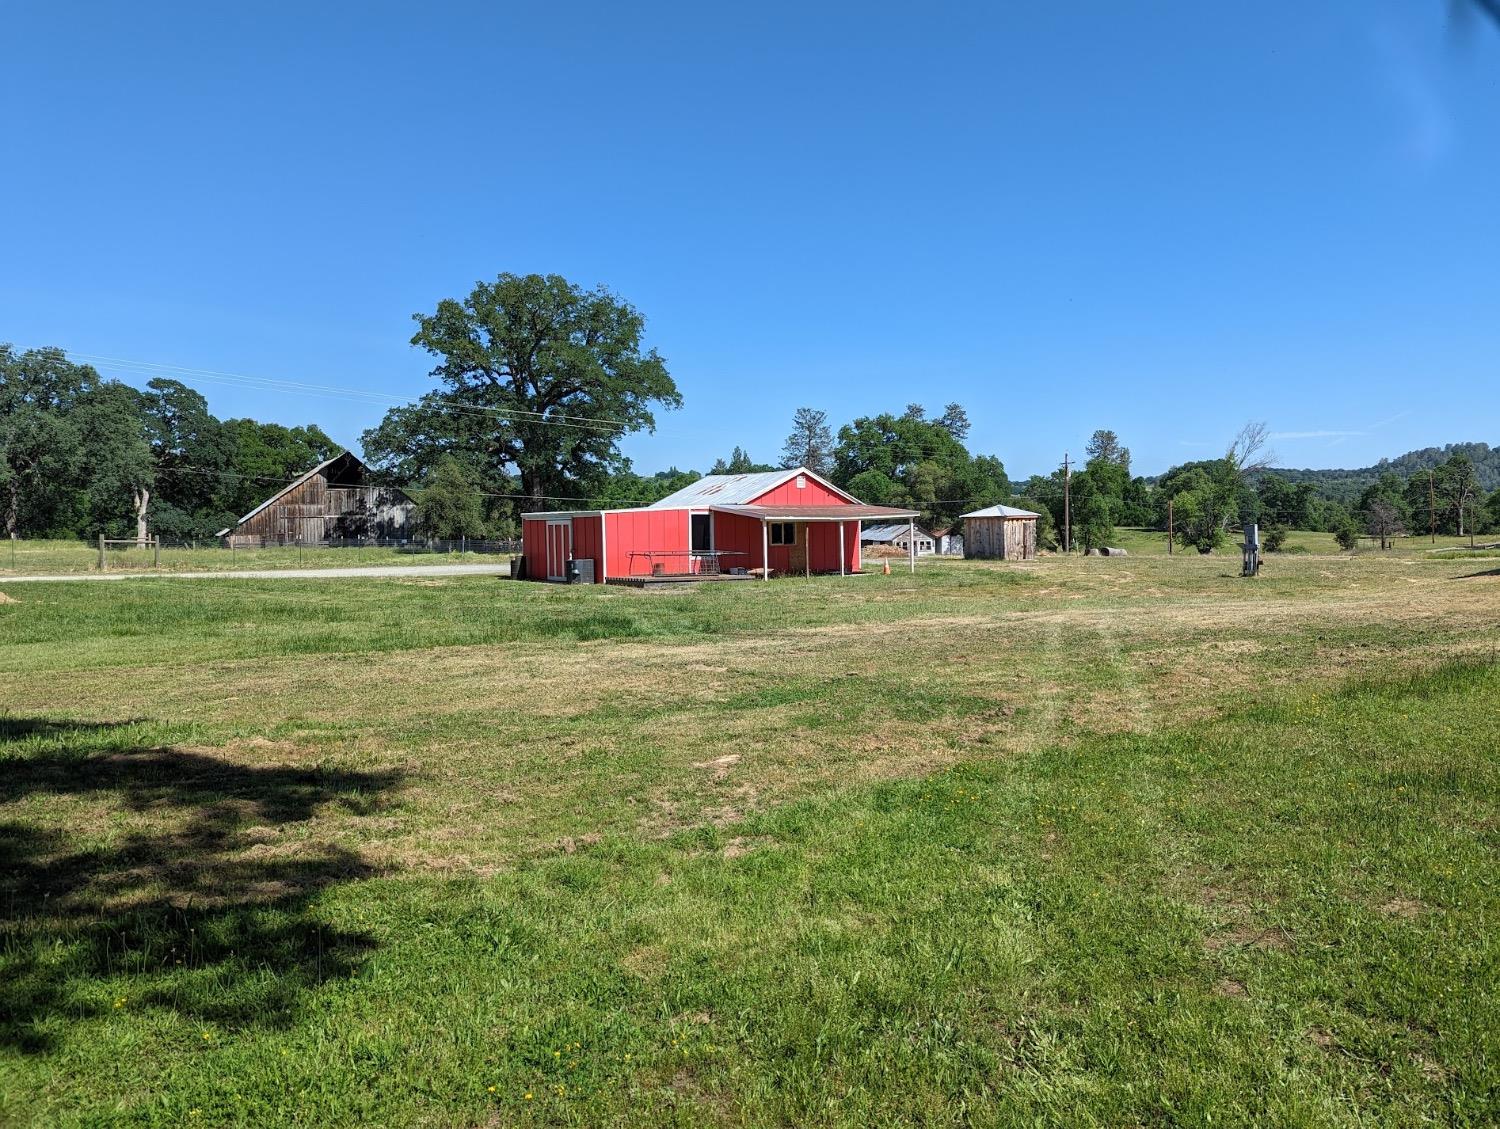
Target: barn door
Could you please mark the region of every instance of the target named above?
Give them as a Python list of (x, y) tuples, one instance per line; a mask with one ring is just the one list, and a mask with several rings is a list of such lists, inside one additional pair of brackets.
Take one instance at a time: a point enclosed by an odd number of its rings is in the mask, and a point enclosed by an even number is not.
[(811, 527), (804, 523), (793, 524), (794, 541), (789, 548), (789, 557), (788, 572), (792, 574), (807, 572), (808, 567), (808, 542)]
[(566, 580), (566, 562), (571, 556), (571, 522), (567, 520), (549, 521), (547, 525), (547, 580), (562, 581)]

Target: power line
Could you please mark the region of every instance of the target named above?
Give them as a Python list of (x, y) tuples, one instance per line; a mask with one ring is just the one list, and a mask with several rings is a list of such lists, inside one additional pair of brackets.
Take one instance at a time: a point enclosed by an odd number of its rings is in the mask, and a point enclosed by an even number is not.
[[(69, 356), (91, 363), (111, 366), (136, 376), (178, 376), (200, 381), (260, 390), (347, 400), (375, 405), (388, 404), (399, 407), (408, 406), (409, 400), (370, 390), (194, 368), (70, 351), (66, 351)], [(611, 432), (632, 424), (621, 420), (573, 415), (565, 412), (538, 412), (525, 409), (511, 409), (457, 402), (453, 397), (431, 392), (423, 394), (417, 406), (457, 412), (466, 412), (512, 418), (519, 422), (571, 427)]]

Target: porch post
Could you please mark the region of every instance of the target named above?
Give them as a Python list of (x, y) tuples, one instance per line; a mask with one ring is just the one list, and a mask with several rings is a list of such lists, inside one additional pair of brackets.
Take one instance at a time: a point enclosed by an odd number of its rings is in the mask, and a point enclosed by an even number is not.
[(768, 525), (767, 520), (763, 517), (761, 522), (762, 526), (762, 564), (763, 580), (769, 580), (769, 548)]
[(845, 522), (839, 521), (838, 525), (839, 531), (839, 553), (840, 575), (842, 577), (846, 575), (845, 540)]
[(914, 574), (916, 554), (915, 523), (913, 518), (909, 523), (909, 539), (908, 543), (909, 553), (909, 566), (910, 572)]
[(810, 569), (811, 535), (812, 523), (804, 522), (803, 527), (804, 553), (804, 571), (805, 579), (810, 579)]

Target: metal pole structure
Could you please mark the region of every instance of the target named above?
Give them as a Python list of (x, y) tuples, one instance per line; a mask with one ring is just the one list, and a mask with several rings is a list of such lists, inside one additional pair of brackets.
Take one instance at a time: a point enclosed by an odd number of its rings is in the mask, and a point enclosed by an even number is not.
[(160, 537), (158, 534), (154, 539), (154, 567), (159, 569), (160, 565)]
[(839, 534), (839, 553), (840, 575), (842, 577), (846, 575), (846, 566), (845, 555), (846, 549), (845, 540), (846, 536), (845, 523), (841, 520), (838, 524)]
[(98, 571), (104, 571), (106, 567), (105, 550), (105, 539), (102, 533), (99, 536), (98, 561)]
[(1069, 455), (1065, 451), (1064, 468), (1065, 492), (1065, 516), (1064, 553), (1071, 553), (1071, 521), (1070, 498), (1070, 476)]
[(1169, 555), (1173, 555), (1174, 549), (1175, 534), (1174, 523), (1174, 500), (1168, 499), (1168, 527), (1169, 536), (1168, 549)]
[(909, 570), (913, 575), (915, 571), (916, 545), (915, 530), (917, 529), (913, 518), (909, 523), (909, 540), (908, 544), (909, 562)]
[(769, 544), (768, 523), (766, 519), (762, 517), (762, 566), (763, 580), (768, 580), (770, 571), (769, 562)]

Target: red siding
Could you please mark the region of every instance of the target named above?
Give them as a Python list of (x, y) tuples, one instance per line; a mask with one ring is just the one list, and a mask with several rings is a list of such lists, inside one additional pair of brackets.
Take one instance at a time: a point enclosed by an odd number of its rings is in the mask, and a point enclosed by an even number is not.
[(546, 521), (541, 519), (525, 519), (523, 523), (523, 551), (526, 561), (526, 574), (528, 579), (546, 580)]
[(592, 559), (594, 563), (594, 572), (596, 583), (603, 580), (600, 534), (602, 517), (598, 516), (575, 516), (572, 521), (573, 534), (572, 551), (575, 559)]
[[(593, 559), (596, 579), (650, 574), (653, 560), (649, 553), (670, 572), (681, 572), (689, 568), (690, 513), (689, 509), (643, 509), (601, 514), (571, 516), (572, 555), (577, 559)], [(718, 513), (713, 515), (714, 548), (732, 554), (721, 561), (724, 568), (762, 568), (762, 525), (758, 519)], [(800, 535), (807, 539), (809, 569), (813, 572), (839, 572), (839, 525), (828, 521), (800, 524)], [(815, 505), (844, 504), (848, 501), (808, 476), (804, 489), (797, 489), (794, 479), (755, 500), (758, 505)], [(547, 567), (547, 519), (539, 518), (523, 522), (523, 546), (529, 578), (546, 580)], [(853, 572), (860, 568), (859, 521), (845, 521), (845, 570)], [(769, 565), (780, 574), (790, 570), (792, 549), (788, 546), (771, 546)]]
[[(682, 509), (642, 509), (606, 514), (607, 529), (608, 576), (650, 575), (652, 561), (646, 555), (647, 550), (687, 552), (689, 545), (689, 511)], [(669, 572), (686, 571), (688, 557), (680, 555), (657, 558)]]
[[(795, 476), (783, 484), (753, 499), (752, 505), (813, 505), (848, 504), (848, 499), (824, 486), (811, 476), (805, 476), (805, 488), (797, 489)], [(837, 555), (835, 547), (834, 556), (835, 563)]]
[[(724, 558), (723, 565), (726, 570), (735, 567), (758, 568), (762, 566), (762, 527), (759, 519), (719, 513), (714, 515), (715, 548), (744, 554)], [(808, 564), (811, 572), (839, 572), (839, 524), (830, 522), (804, 523), (800, 535), (808, 538)], [(845, 530), (845, 569), (851, 572), (859, 569), (859, 524), (856, 520), (842, 523)], [(770, 550), (770, 566), (779, 573), (790, 569), (791, 547), (771, 545)]]
[(722, 566), (726, 571), (735, 568), (758, 568), (762, 566), (762, 542), (761, 523), (756, 519), (716, 512), (713, 516), (714, 545), (716, 549), (737, 554), (722, 558)]

